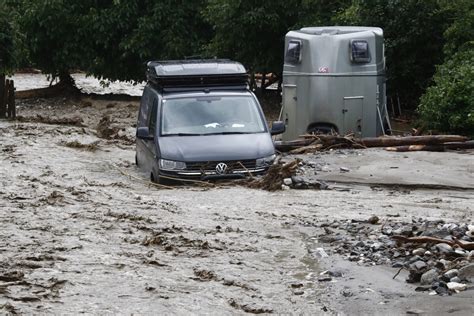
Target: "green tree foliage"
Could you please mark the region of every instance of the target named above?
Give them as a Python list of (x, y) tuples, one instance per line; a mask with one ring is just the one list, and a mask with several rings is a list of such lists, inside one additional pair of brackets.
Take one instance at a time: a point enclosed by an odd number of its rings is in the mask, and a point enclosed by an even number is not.
[(91, 64), (86, 70), (98, 77), (114, 80), (144, 80), (144, 62), (154, 59), (177, 59), (199, 54), (204, 43), (208, 41), (211, 35), (209, 26), (201, 19), (199, 14), (206, 1), (198, 0), (164, 1), (141, 0), (98, 1), (97, 5), (92, 8), (87, 18), (93, 49), (95, 53)]
[(244, 0), (208, 0), (208, 4), (203, 12), (205, 19), (213, 26), (215, 34), (207, 49), (208, 54), (218, 56), (228, 57), (243, 62), (246, 66), (254, 71), (281, 73), (284, 49), (284, 36), (290, 30), (309, 25), (323, 25), (329, 23), (331, 16), (349, 4), (351, 1), (305, 0), (266, 1)]
[(398, 93), (405, 102), (412, 106), (416, 106), (420, 97), (430, 83), (435, 70), (435, 66), (443, 61), (443, 48), (445, 41), (443, 34), (448, 27), (452, 20), (452, 9), (440, 5), (441, 1), (435, 0), (354, 0), (350, 7), (334, 18), (335, 22), (342, 25), (353, 25), (376, 26), (380, 27), (384, 30), (388, 85), (389, 93)]
[(16, 35), (16, 31), (13, 24), (12, 17), (11, 9), (5, 1), (0, 1), (0, 74), (4, 74), (10, 71), (15, 67), (16, 63), (16, 47), (15, 43)]
[(474, 44), (471, 47), (457, 53), (438, 68), (434, 80), (434, 85), (428, 88), (426, 92), (421, 99), (419, 108), (420, 118), (424, 127), (441, 132), (457, 133), (474, 136)]
[(90, 0), (83, 0), (79, 1), (71, 0), (43, 0), (31, 1), (25, 0), (20, 2), (18, 7), (19, 13), (19, 22), (22, 33), (25, 34), (25, 43), (32, 66), (38, 67), (45, 72), (61, 78), (61, 80), (70, 80), (69, 73), (70, 69), (81, 69), (88, 66), (88, 62), (92, 52), (91, 52), (86, 29), (87, 21), (85, 17), (90, 7), (96, 1)]
[(474, 2), (465, 0), (456, 1), (443, 3), (447, 8), (453, 12), (454, 18), (452, 23), (445, 32), (446, 44), (444, 48), (445, 56), (445, 62), (439, 66), (433, 79), (434, 83), (422, 97), (418, 110), (423, 127), (443, 132), (466, 134), (474, 137)]
[(199, 13), (205, 1), (201, 0), (160, 1), (146, 0), (40, 0), (34, 1), (24, 0), (19, 4), (21, 28), (26, 37), (30, 60), (34, 66), (55, 76), (69, 73), (70, 69), (81, 69), (97, 77), (112, 80), (131, 80), (136, 81), (144, 79), (144, 62), (151, 59), (161, 59), (181, 58), (199, 53), (201, 48), (210, 35), (208, 26), (200, 18)]

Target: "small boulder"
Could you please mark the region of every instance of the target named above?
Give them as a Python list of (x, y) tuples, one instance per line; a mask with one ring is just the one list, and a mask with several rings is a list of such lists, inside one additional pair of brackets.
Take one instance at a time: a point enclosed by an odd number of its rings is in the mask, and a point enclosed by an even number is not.
[(451, 279), (459, 275), (459, 270), (455, 269), (452, 269), (444, 273), (444, 277), (450, 280)]
[(436, 269), (430, 269), (430, 270), (426, 272), (421, 276), (420, 283), (422, 285), (430, 285), (437, 279), (438, 275), (438, 273)]
[(474, 263), (471, 263), (459, 269), (459, 273), (458, 275), (460, 279), (472, 282), (474, 281)]
[(438, 252), (446, 254), (447, 253), (451, 253), (453, 250), (453, 248), (449, 245), (445, 243), (440, 243), (436, 245), (435, 248)]

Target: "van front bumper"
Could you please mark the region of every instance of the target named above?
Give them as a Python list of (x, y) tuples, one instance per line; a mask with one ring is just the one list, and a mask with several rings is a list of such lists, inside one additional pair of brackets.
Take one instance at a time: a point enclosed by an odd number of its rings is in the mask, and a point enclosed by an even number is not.
[(160, 170), (159, 173), (161, 177), (170, 178), (178, 180), (183, 179), (196, 180), (200, 180), (204, 181), (209, 180), (235, 179), (241, 179), (250, 176), (255, 176), (264, 174), (268, 169), (270, 167), (260, 167), (262, 168), (242, 169), (236, 170), (232, 170), (226, 173), (220, 174), (215, 171), (211, 170), (200, 171), (190, 171), (184, 170), (170, 171)]

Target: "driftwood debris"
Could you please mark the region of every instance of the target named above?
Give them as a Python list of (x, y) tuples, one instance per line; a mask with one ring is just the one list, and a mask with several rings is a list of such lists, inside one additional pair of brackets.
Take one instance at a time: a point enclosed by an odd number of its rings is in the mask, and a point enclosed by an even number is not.
[(460, 240), (456, 239), (452, 241), (439, 238), (426, 236), (412, 237), (407, 237), (399, 235), (396, 235), (391, 238), (399, 242), (408, 243), (444, 243), (449, 245), (453, 247), (457, 246), (465, 250), (469, 251), (474, 250), (474, 242), (461, 242)]
[(287, 178), (291, 178), (291, 176), (295, 175), (299, 164), (299, 160), (293, 160), (293, 161), (286, 163), (279, 161), (270, 167), (267, 173), (261, 178), (250, 179), (250, 180), (247, 184), (248, 187), (255, 188), (263, 189), (269, 191), (274, 191), (281, 190), (281, 186), (283, 179)]
[(293, 154), (302, 154), (338, 148), (352, 148), (357, 149), (373, 147), (384, 147), (388, 151), (400, 152), (415, 151), (444, 151), (447, 149), (469, 149), (474, 148), (474, 141), (470, 141), (467, 137), (456, 135), (435, 135), (417, 136), (395, 137), (389, 136), (364, 138), (358, 139), (351, 134), (346, 136), (334, 135), (302, 135), (299, 139), (291, 141), (279, 141), (275, 142), (275, 148), (281, 152), (289, 152)]

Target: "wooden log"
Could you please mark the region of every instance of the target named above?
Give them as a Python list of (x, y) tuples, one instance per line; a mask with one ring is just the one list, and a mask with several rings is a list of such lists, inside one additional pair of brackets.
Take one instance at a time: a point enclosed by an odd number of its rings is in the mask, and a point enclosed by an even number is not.
[(5, 118), (6, 116), (6, 106), (4, 94), (5, 94), (5, 76), (4, 74), (0, 74), (0, 118)]
[(277, 150), (281, 152), (287, 152), (294, 149), (302, 147), (307, 146), (313, 143), (315, 141), (312, 139), (297, 139), (299, 140), (287, 141), (275, 141), (274, 145)]
[(7, 88), (8, 94), (7, 101), (8, 117), (11, 119), (15, 119), (16, 117), (16, 111), (15, 96), (15, 92), (14, 81), (12, 80), (8, 80)]
[(447, 149), (455, 150), (458, 149), (473, 149), (474, 147), (474, 140), (469, 140), (471, 141), (461, 142), (448, 142), (443, 144), (443, 146)]
[(386, 151), (395, 152), (405, 152), (422, 151), (426, 151), (441, 152), (445, 151), (445, 147), (442, 145), (407, 145), (409, 146), (404, 146), (386, 147), (385, 149)]
[(444, 152), (447, 149), (455, 150), (460, 149), (474, 149), (474, 141), (467, 141), (465, 142), (451, 142), (445, 143), (438, 145), (414, 145), (404, 146), (386, 147), (385, 149), (386, 151), (399, 152), (424, 151)]
[(452, 142), (464, 142), (468, 140), (468, 138), (463, 136), (455, 135), (428, 135), (426, 136), (418, 136), (396, 137), (378, 137), (362, 138), (360, 141), (361, 144), (367, 147), (389, 147), (398, 146), (421, 145), (438, 145), (443, 143)]

